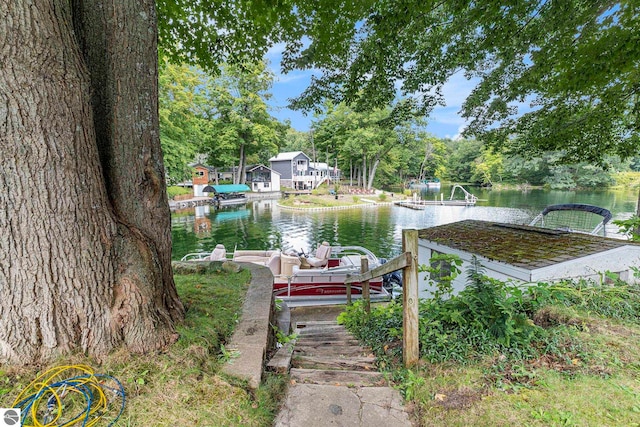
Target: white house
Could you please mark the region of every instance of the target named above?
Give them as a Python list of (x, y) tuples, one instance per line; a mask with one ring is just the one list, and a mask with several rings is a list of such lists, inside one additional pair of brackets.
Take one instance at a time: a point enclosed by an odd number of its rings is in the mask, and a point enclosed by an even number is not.
[[(467, 278), (465, 272), (470, 265), (474, 256), (479, 260), (487, 276), (504, 281), (511, 281), (517, 283), (531, 283), (555, 281), (566, 278), (581, 278), (602, 280), (605, 272), (615, 273), (621, 280), (637, 283), (638, 279), (634, 277), (632, 267), (640, 267), (640, 244), (628, 241), (584, 234), (533, 227), (472, 220), (466, 220), (449, 224), (419, 230), (418, 253), (418, 263), (428, 265), (433, 253), (454, 254), (463, 260), (462, 273), (453, 281), (454, 291), (460, 291), (465, 287)], [(432, 288), (428, 281), (428, 273), (420, 273), (420, 298), (430, 297)]]
[(246, 173), (246, 184), (251, 188), (252, 192), (279, 192), (280, 190), (281, 174), (264, 165), (255, 165), (247, 168)]

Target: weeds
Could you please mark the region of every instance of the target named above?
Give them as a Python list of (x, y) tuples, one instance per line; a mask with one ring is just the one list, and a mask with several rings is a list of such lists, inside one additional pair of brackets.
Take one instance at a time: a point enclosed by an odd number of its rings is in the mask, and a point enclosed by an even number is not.
[[(581, 280), (519, 287), (485, 277), (481, 264), (475, 263), (467, 272), (467, 288), (455, 296), (450, 283), (460, 272), (455, 257), (439, 256), (421, 270), (431, 273), (435, 298), (419, 301), (420, 365), (409, 371), (402, 367), (402, 304), (396, 301), (376, 307), (368, 315), (359, 301), (348, 307), (338, 320), (375, 351), (381, 368), (388, 370), (406, 399), (415, 403), (417, 416), (433, 425), (640, 425), (640, 408), (636, 402), (640, 393), (640, 345), (636, 339), (640, 329), (640, 286), (621, 282), (611, 274), (604, 274), (600, 283)], [(456, 410), (473, 408), (465, 414)]]

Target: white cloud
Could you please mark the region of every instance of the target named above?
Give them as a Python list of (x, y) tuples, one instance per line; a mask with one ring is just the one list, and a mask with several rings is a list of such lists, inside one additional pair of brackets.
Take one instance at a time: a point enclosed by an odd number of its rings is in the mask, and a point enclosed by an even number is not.
[(462, 72), (458, 72), (451, 77), (443, 86), (442, 92), (448, 107), (455, 107), (459, 110), (466, 99), (478, 83), (478, 79), (467, 80)]
[(286, 74), (278, 73), (275, 74), (275, 80), (279, 83), (288, 83), (294, 81), (305, 79), (309, 80), (314, 71), (301, 71), (303, 72), (296, 71), (292, 71)]
[(466, 122), (458, 127), (458, 131), (457, 132), (451, 139), (456, 140), (462, 139), (462, 134), (466, 128), (467, 126)]
[(265, 56), (269, 59), (276, 59), (276, 57), (279, 64), (282, 54), (286, 48), (286, 44), (283, 42), (280, 43), (276, 43), (269, 48)]

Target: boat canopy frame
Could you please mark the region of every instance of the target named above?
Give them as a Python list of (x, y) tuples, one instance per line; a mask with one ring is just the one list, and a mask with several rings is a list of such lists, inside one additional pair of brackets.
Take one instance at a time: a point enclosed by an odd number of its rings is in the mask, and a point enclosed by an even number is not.
[(529, 225), (532, 226), (545, 227), (545, 218), (550, 212), (565, 211), (574, 211), (594, 214), (602, 217), (602, 220), (590, 231), (586, 231), (578, 230), (567, 227), (561, 227), (561, 229), (566, 231), (584, 233), (594, 235), (598, 235), (602, 230), (603, 236), (606, 236), (606, 224), (612, 219), (613, 215), (608, 209), (600, 207), (594, 205), (574, 203), (570, 203), (566, 204), (559, 204), (547, 206), (544, 210), (533, 219)]

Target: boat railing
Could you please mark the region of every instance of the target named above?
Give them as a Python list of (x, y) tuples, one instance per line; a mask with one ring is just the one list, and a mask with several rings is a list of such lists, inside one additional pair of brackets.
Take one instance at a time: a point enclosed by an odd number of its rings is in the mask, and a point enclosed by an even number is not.
[(189, 253), (185, 255), (181, 258), (181, 261), (185, 261), (202, 260), (210, 256), (211, 252), (200, 252), (198, 253)]
[(332, 253), (338, 255), (366, 255), (368, 258), (377, 260), (377, 256), (367, 248), (359, 246), (332, 246)]

